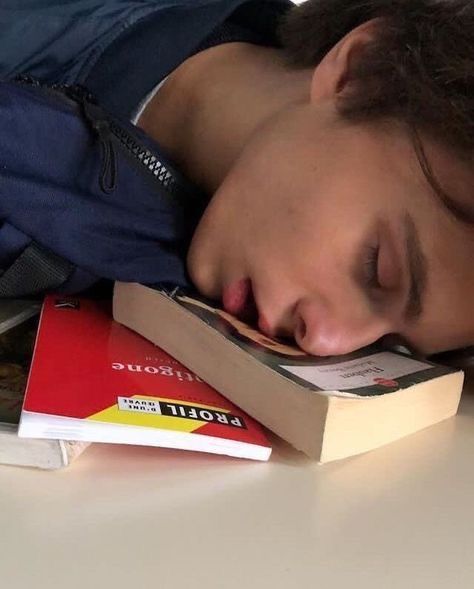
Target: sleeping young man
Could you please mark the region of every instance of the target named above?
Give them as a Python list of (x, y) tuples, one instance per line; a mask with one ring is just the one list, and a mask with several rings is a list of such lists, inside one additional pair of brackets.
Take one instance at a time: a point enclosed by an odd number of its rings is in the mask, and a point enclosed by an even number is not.
[[(254, 306), (259, 327), (268, 336), (292, 337), (303, 350), (316, 355), (343, 354), (395, 333), (425, 354), (474, 345), (474, 3), (470, 0), (308, 0), (296, 8), (289, 0), (210, 0), (70, 2), (61, 6), (47, 0), (18, 0), (0, 14), (0, 74), (7, 78), (26, 72), (49, 81), (80, 82), (90, 88), (108, 108), (131, 119), (162, 146), (187, 177), (208, 196), (209, 202), (190, 242), (185, 261), (190, 279), (205, 296), (221, 300), (225, 310), (238, 316)], [(170, 71), (162, 71), (159, 64), (169, 51), (177, 56)]]

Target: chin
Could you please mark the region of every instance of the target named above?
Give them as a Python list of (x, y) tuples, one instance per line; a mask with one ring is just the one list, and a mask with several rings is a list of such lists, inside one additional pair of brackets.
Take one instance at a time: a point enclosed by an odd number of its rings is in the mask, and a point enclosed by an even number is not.
[(216, 249), (208, 226), (202, 218), (193, 235), (187, 254), (186, 261), (186, 265), (189, 276), (195, 288), (204, 296), (211, 299), (218, 299), (221, 295), (222, 288), (219, 279), (218, 264), (219, 258), (216, 259)]
[(221, 295), (220, 290), (215, 283), (214, 274), (214, 267), (209, 263), (205, 263), (192, 247), (191, 247), (188, 253), (186, 263), (188, 273), (193, 284), (200, 294), (211, 299), (218, 299)]

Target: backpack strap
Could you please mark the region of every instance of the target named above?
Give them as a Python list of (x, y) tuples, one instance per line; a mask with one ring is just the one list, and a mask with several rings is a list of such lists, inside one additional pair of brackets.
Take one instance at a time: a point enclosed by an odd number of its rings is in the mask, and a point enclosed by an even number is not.
[(0, 298), (15, 298), (38, 294), (57, 289), (66, 282), (74, 270), (74, 266), (62, 258), (50, 251), (45, 249), (33, 241), (0, 276)]

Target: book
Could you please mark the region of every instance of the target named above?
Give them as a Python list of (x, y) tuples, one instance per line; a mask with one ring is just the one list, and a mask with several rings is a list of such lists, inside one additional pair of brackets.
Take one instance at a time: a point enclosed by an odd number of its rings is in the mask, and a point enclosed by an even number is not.
[(111, 302), (78, 298), (47, 296), (44, 302), (20, 420), (19, 436), (156, 446), (213, 453), (258, 460), (269, 460), (271, 447), (260, 425), (164, 351), (112, 319)]
[(309, 355), (285, 341), (268, 338), (252, 327), (222, 310), (214, 303), (196, 295), (179, 289), (152, 288), (138, 284), (117, 282), (114, 289), (113, 312), (115, 320), (130, 328), (164, 349), (249, 414), (296, 448), (322, 463), (362, 453), (401, 438), (452, 416), (457, 412), (463, 384), (463, 372), (403, 353), (390, 351), (372, 346), (341, 357), (317, 357)]
[(469, 347), (436, 354), (433, 358), (435, 362), (450, 365), (462, 369), (465, 373), (474, 371), (474, 346), (469, 346)]
[(0, 464), (33, 467), (44, 469), (57, 469), (68, 465), (80, 454), (84, 451), (88, 444), (71, 441), (22, 439), (18, 437), (18, 425), (38, 322), (40, 303), (23, 300), (0, 300)]

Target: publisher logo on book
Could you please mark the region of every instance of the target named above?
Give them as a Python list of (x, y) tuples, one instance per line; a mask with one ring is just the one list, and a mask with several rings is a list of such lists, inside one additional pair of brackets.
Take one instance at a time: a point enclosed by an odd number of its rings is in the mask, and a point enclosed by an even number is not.
[(396, 380), (378, 377), (374, 378), (374, 382), (379, 385), (391, 388), (393, 387), (397, 387), (400, 385), (399, 384)]
[(248, 429), (243, 418), (230, 413), (196, 405), (181, 404), (176, 402), (137, 398), (135, 397), (118, 397), (118, 409), (122, 411), (128, 411), (142, 413), (148, 413), (181, 419), (188, 419), (210, 423), (214, 423), (241, 429)]

